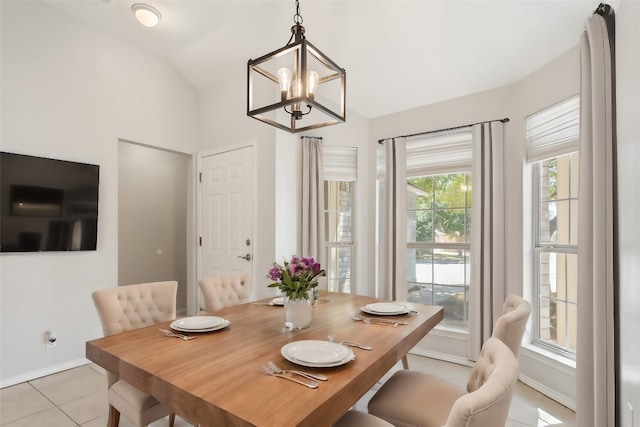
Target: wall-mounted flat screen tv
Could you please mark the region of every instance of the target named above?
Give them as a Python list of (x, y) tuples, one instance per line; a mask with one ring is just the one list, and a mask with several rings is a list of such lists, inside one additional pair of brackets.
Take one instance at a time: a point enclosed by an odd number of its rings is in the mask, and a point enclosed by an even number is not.
[(0, 152), (0, 252), (82, 251), (96, 250), (97, 241), (99, 166), (95, 165), (12, 153)]

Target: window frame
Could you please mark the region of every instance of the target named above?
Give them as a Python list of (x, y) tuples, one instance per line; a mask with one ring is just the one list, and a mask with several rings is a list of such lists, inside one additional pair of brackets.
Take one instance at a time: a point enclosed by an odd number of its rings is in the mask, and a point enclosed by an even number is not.
[[(432, 288), (432, 302), (434, 302), (433, 297), (433, 289), (438, 286), (456, 288), (463, 288), (463, 292), (465, 296), (464, 313), (464, 317), (463, 322), (450, 322), (445, 318), (440, 325), (447, 328), (465, 333), (469, 332), (469, 309), (471, 282), (471, 253), (472, 249), (471, 238), (471, 218), (473, 214), (473, 208), (470, 204), (471, 198), (468, 193), (464, 198), (464, 206), (447, 208), (453, 210), (463, 209), (465, 212), (465, 230), (466, 242), (436, 242), (434, 237), (433, 242), (411, 242), (407, 240), (407, 252), (411, 249), (421, 250), (420, 249), (433, 251), (437, 249), (465, 251), (467, 262), (464, 263), (463, 282), (467, 282), (460, 285), (450, 285), (433, 283), (434, 270), (432, 269), (431, 283), (424, 282), (410, 281), (408, 275), (406, 279), (407, 289), (407, 300), (410, 301), (409, 297), (410, 295), (409, 290), (415, 285), (423, 284)], [(459, 170), (446, 172), (442, 171), (437, 173), (412, 176), (407, 176), (407, 186), (411, 185), (410, 181), (412, 178), (427, 177), (437, 177), (445, 175), (466, 175), (465, 184), (471, 187), (473, 182), (472, 170)], [(410, 212), (425, 211), (429, 211), (433, 217), (437, 211), (445, 210), (447, 209), (437, 208), (435, 203), (437, 192), (434, 187), (432, 192), (433, 194), (433, 200), (432, 207), (428, 209), (409, 208), (408, 203), (405, 209), (408, 218)], [(435, 220), (432, 223), (435, 232)], [(409, 221), (407, 221), (407, 233), (408, 231)], [(407, 265), (411, 259), (407, 258)]]
[[(541, 297), (542, 299), (541, 284), (540, 257), (542, 253), (567, 254), (578, 256), (578, 244), (560, 244), (552, 242), (543, 243), (540, 236), (541, 218), (540, 219), (541, 206), (543, 202), (541, 198), (541, 170), (544, 160), (532, 163), (532, 230), (532, 250), (534, 308), (533, 312), (534, 322), (532, 337), (532, 344), (554, 354), (575, 361), (576, 353), (569, 350), (565, 347), (555, 344), (541, 338)], [(570, 302), (567, 294), (564, 299), (559, 298), (545, 297), (550, 301), (554, 300), (567, 305), (571, 304), (577, 307), (577, 303)], [(567, 156), (580, 153), (576, 151), (559, 155), (546, 160), (556, 159)], [(566, 335), (569, 324), (565, 321), (564, 327)], [(574, 161), (570, 158), (569, 168), (573, 167)], [(568, 175), (570, 181), (572, 175), (570, 171)], [(571, 181), (567, 185), (571, 188)], [(574, 200), (570, 196), (568, 200)]]
[[(355, 268), (357, 252), (357, 223), (356, 216), (357, 212), (358, 170), (358, 148), (354, 146), (333, 146), (323, 145), (323, 190), (327, 190), (328, 182), (347, 183), (351, 184), (351, 197), (350, 214), (351, 242), (327, 241), (328, 232), (327, 221), (329, 211), (328, 206), (324, 205), (328, 198), (325, 193), (322, 207), (323, 217), (321, 221), (325, 221), (325, 234), (322, 238), (323, 253), (325, 266), (327, 289), (332, 291), (330, 271), (330, 253), (331, 249), (349, 248), (350, 255), (349, 270), (349, 293), (356, 292), (357, 273)], [(331, 212), (340, 212), (339, 205)], [(339, 286), (336, 291), (340, 291)], [(335, 278), (340, 280), (339, 276)]]
[[(350, 211), (351, 225), (351, 240), (347, 242), (329, 240), (325, 239), (328, 234), (327, 225), (325, 222), (325, 237), (323, 240), (323, 244), (326, 261), (325, 270), (328, 290), (336, 292), (346, 292), (339, 287), (336, 289), (332, 289), (332, 279), (330, 268), (331, 263), (329, 257), (331, 249), (338, 249), (348, 248), (350, 253), (349, 260), (349, 293), (353, 293), (355, 289), (355, 250), (356, 246), (355, 237), (355, 204), (357, 181), (326, 179), (322, 181), (326, 191), (328, 183), (350, 183), (352, 187), (351, 190), (351, 206)], [(326, 220), (326, 216), (330, 213), (340, 213), (340, 210), (329, 209), (326, 205), (323, 208), (323, 220)], [(332, 278), (340, 280), (339, 275)]]

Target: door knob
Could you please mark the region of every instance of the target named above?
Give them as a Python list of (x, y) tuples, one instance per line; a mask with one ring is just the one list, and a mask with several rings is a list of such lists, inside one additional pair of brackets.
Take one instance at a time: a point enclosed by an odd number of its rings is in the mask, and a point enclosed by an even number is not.
[(251, 261), (251, 254), (247, 254), (244, 256), (239, 256), (236, 258), (245, 259), (247, 261)]

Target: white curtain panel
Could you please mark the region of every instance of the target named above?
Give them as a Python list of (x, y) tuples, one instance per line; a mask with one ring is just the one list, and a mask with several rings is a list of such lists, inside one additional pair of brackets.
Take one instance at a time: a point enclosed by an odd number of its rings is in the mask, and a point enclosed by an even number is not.
[[(583, 427), (602, 427), (615, 425), (615, 385), (614, 292), (616, 272), (615, 235), (615, 172), (614, 150), (615, 120), (612, 105), (614, 94), (613, 68), (610, 42), (605, 18), (597, 13), (588, 19), (585, 31), (581, 38), (581, 70), (582, 74), (581, 93), (580, 161), (578, 251), (578, 331), (576, 364), (577, 412), (577, 425)], [(602, 11), (602, 4), (598, 11), (611, 14), (609, 19), (613, 20), (613, 10)]]
[(381, 222), (379, 274), (377, 283), (376, 296), (380, 298), (405, 301), (407, 296), (406, 275), (407, 228), (406, 223), (407, 208), (406, 201), (407, 184), (406, 169), (406, 141), (404, 137), (383, 140), (385, 151), (385, 163), (384, 176), (381, 181), (383, 188), (383, 199), (381, 205)]
[(301, 255), (307, 257), (314, 257), (321, 265), (325, 267), (324, 244), (324, 195), (322, 139), (314, 137), (302, 137), (302, 183), (301, 236)]
[(476, 360), (483, 344), (491, 335), (494, 323), (501, 314), (505, 296), (505, 278), (504, 269), (505, 243), (504, 221), (505, 217), (504, 206), (504, 124), (499, 121), (490, 122), (473, 125), (472, 205), (471, 268), (471, 279), (469, 305), (469, 338), (468, 357), (472, 360)]

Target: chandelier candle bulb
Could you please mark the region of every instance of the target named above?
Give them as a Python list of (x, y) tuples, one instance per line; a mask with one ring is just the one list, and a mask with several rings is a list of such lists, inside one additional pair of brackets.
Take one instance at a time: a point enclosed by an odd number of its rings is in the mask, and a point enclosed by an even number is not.
[(289, 98), (289, 93), (291, 86), (292, 76), (291, 72), (288, 68), (284, 67), (278, 70), (278, 79), (280, 87), (281, 93), (281, 100), (284, 101)]

